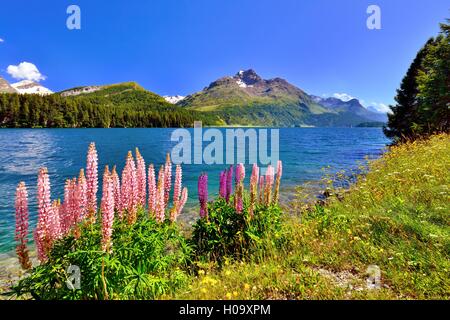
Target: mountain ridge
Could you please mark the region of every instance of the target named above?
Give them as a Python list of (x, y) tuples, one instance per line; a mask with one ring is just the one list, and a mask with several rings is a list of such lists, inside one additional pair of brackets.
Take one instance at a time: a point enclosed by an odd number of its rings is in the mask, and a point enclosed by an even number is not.
[(209, 112), (215, 114), (229, 125), (265, 125), (288, 126), (355, 126), (361, 123), (376, 121), (381, 121), (385, 122), (387, 117), (373, 112), (367, 109), (356, 99), (345, 101), (335, 98), (328, 100), (309, 94), (282, 78), (278, 77), (270, 79), (264, 79), (252, 69), (241, 70), (233, 76), (225, 76), (213, 81), (201, 91), (189, 95), (177, 104), (190, 109), (203, 112)]
[[(54, 94), (67, 98), (84, 97), (94, 99), (102, 99), (103, 104), (108, 102), (117, 105), (127, 105), (131, 108), (133, 103), (137, 103), (135, 108), (140, 109), (148, 105), (161, 110), (180, 107), (200, 115), (204, 115), (216, 120), (216, 125), (269, 126), (290, 127), (294, 126), (307, 127), (357, 126), (363, 124), (378, 122), (386, 123), (387, 115), (370, 110), (362, 105), (358, 99), (351, 99), (346, 101), (333, 97), (324, 98), (310, 94), (285, 80), (279, 77), (264, 79), (252, 69), (238, 71), (234, 76), (225, 76), (213, 81), (202, 90), (186, 96), (161, 96), (144, 88), (136, 82), (126, 82), (104, 85), (92, 85), (75, 87), (63, 90)], [(0, 88), (11, 93), (18, 92), (21, 88), (23, 93), (51, 94), (51, 90), (31, 81), (21, 81), (16, 88), (0, 77)], [(43, 88), (41, 93), (38, 88)]]

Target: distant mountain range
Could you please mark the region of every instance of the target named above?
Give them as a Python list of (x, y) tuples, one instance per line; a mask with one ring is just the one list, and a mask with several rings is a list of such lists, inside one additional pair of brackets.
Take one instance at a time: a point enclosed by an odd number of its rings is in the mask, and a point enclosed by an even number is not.
[(236, 75), (223, 77), (213, 82), (201, 91), (188, 96), (176, 104), (198, 111), (214, 113), (224, 122), (230, 125), (261, 125), (284, 126), (356, 126), (362, 123), (375, 122), (386, 122), (387, 118), (386, 114), (374, 112), (366, 108), (356, 99), (345, 101), (335, 98), (321, 98), (307, 93), (281, 78), (277, 78), (265, 80), (258, 75), (254, 70), (239, 71)]
[[(98, 85), (73, 88), (57, 93), (63, 97), (98, 94), (104, 98), (116, 101), (120, 98), (121, 103), (127, 103), (125, 100), (136, 95), (131, 93), (135, 91), (141, 96), (146, 92), (150, 93), (142, 100), (147, 102), (151, 94), (151, 106), (171, 104), (176, 108), (191, 110), (193, 114), (203, 115), (211, 119), (216, 119), (215, 123), (219, 125), (266, 126), (315, 126), (322, 127), (339, 126), (378, 125), (387, 121), (387, 114), (376, 112), (374, 108), (365, 108), (356, 98), (346, 101), (333, 97), (325, 98), (309, 94), (281, 78), (263, 79), (253, 69), (239, 71), (235, 76), (225, 76), (213, 82), (199, 92), (186, 96), (166, 96), (162, 97), (150, 92), (133, 82), (118, 84), (111, 86)], [(29, 81), (22, 81), (11, 85), (4, 79), (0, 77), (0, 92), (25, 94), (32, 93), (44, 95), (53, 93), (52, 91), (35, 82)]]

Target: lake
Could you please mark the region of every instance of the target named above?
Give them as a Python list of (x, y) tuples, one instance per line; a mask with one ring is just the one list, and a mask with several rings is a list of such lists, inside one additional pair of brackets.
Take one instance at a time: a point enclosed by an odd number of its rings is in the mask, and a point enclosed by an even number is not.
[[(99, 159), (99, 175), (100, 179), (105, 165), (116, 165), (122, 170), (128, 150), (138, 147), (147, 164), (153, 163), (157, 169), (164, 162), (165, 156), (177, 143), (170, 140), (173, 129), (0, 129), (0, 253), (12, 250), (14, 246), (15, 215), (14, 206), (15, 189), (19, 181), (25, 181), (28, 187), (31, 225), (34, 229), (37, 214), (35, 195), (38, 169), (44, 166), (48, 168), (51, 183), (52, 199), (62, 198), (65, 179), (76, 176), (85, 163), (88, 146), (92, 140), (96, 143)], [(285, 188), (320, 179), (324, 173), (322, 168), (330, 166), (331, 172), (355, 169), (366, 156), (373, 158), (380, 156), (389, 140), (383, 135), (381, 128), (286, 128), (279, 131), (279, 156), (283, 163), (282, 186)], [(218, 192), (218, 173), (228, 165), (206, 165), (192, 164), (183, 166), (183, 184), (189, 188), (189, 199), (187, 207), (194, 208), (197, 200), (197, 178), (201, 172), (207, 172), (209, 176), (209, 189), (213, 198)], [(246, 182), (249, 178), (251, 165), (247, 165)]]

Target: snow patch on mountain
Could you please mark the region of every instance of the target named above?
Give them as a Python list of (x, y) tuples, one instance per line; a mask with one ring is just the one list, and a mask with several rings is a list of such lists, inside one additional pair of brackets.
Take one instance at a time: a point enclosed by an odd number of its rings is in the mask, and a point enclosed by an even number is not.
[(29, 80), (22, 80), (22, 81), (15, 83), (11, 84), (11, 85), (18, 93), (23, 94), (31, 94), (48, 95), (53, 93), (54, 92), (36, 82)]
[(247, 86), (247, 84), (243, 81), (241, 79), (237, 79), (239, 80), (236, 80), (236, 84), (237, 83), (239, 87), (244, 88), (248, 87)]
[(175, 104), (184, 99), (186, 97), (184, 96), (179, 95), (171, 96), (166, 96), (168, 95), (162, 97), (166, 100), (166, 101), (170, 103)]

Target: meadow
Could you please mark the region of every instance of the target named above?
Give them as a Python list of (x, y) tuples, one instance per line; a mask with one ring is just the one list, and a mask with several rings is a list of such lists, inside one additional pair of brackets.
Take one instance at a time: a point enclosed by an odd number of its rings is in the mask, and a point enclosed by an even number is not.
[[(336, 183), (336, 179), (347, 180), (345, 175), (325, 177), (323, 183), (327, 185), (326, 199), (305, 203), (303, 189), (299, 188), (296, 201), (282, 207), (278, 202), (282, 171), (282, 162), (260, 177), (258, 166), (253, 166), (248, 190), (244, 189), (245, 170), (241, 164), (220, 173), (219, 197), (213, 200), (208, 198), (208, 175), (203, 173), (198, 179), (199, 219), (190, 230), (181, 229), (176, 221), (185, 202), (181, 182), (181, 167), (176, 169), (172, 205), (168, 198), (172, 193), (168, 184), (170, 158), (160, 170), (157, 181), (154, 167), (144, 180), (145, 164), (136, 151), (136, 168), (133, 155), (129, 155), (117, 189), (116, 175), (105, 169), (100, 210), (94, 209), (92, 199), (80, 204), (76, 190), (61, 204), (53, 203), (52, 207), (59, 207), (60, 229), (54, 227), (55, 211), (49, 211), (45, 170), (41, 171), (42, 196), (46, 205), (41, 205), (36, 240), (41, 263), (33, 268), (8, 294), (13, 298), (60, 299), (450, 299), (449, 263), (450, 243), (449, 197), (450, 173), (450, 135), (443, 134), (394, 146), (380, 159), (370, 161), (361, 168), (363, 172), (347, 188), (347, 183)], [(26, 243), (23, 186), (19, 186), (17, 248), (23, 266), (28, 270)], [(66, 286), (68, 265), (78, 265), (81, 271), (80, 289), (73, 290)], [(92, 180), (96, 157), (91, 149), (85, 178)], [(377, 286), (368, 281), (374, 266), (381, 271)], [(83, 178), (68, 183), (68, 189), (77, 190)], [(149, 199), (143, 197), (143, 184), (148, 185)], [(115, 190), (123, 191), (120, 198)]]

